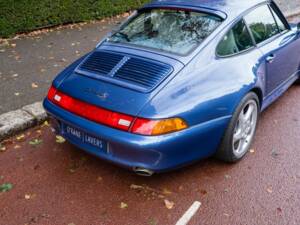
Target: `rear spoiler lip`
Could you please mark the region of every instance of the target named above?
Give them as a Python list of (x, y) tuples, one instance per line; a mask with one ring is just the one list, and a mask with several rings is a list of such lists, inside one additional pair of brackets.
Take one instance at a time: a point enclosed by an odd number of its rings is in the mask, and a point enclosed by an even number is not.
[(137, 11), (142, 11), (146, 9), (153, 9), (157, 8), (164, 9), (180, 9), (192, 11), (204, 12), (212, 15), (220, 17), (222, 20), (226, 20), (228, 16), (227, 15), (226, 13), (220, 10), (210, 8), (201, 6), (197, 6), (197, 7), (190, 5), (185, 5), (167, 4), (151, 3), (145, 5)]

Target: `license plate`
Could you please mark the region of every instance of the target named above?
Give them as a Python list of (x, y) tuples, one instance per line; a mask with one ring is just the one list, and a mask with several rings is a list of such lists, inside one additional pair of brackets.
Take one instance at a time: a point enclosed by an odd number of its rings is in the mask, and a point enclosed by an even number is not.
[(68, 125), (64, 125), (64, 134), (68, 137), (72, 139), (75, 139), (84, 143), (90, 145), (99, 149), (102, 150), (106, 151), (107, 147), (107, 143), (104, 141), (98, 138), (84, 132), (78, 129)]

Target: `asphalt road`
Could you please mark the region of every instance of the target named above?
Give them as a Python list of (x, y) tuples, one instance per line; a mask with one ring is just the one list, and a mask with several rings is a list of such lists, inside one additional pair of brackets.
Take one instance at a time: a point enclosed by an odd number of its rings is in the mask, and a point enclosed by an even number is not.
[[(240, 162), (233, 165), (224, 163), (211, 159), (201, 161), (192, 166), (173, 172), (154, 176), (150, 178), (139, 177), (130, 172), (117, 167), (87, 154), (67, 143), (56, 143), (55, 137), (47, 126), (34, 128), (26, 132), (24, 138), (17, 136), (3, 143), (5, 151), (0, 153), (0, 184), (8, 183), (13, 185), (11, 190), (0, 194), (0, 225), (9, 225), (37, 224), (46, 225), (145, 225), (173, 225), (195, 201), (200, 201), (202, 205), (190, 222), (191, 225), (257, 225), (300, 225), (300, 155), (299, 151), (300, 141), (300, 86), (293, 86), (288, 92), (262, 114), (252, 151)], [(169, 204), (170, 210), (165, 206), (165, 199), (175, 204)], [(42, 141), (31, 142), (35, 137)]]

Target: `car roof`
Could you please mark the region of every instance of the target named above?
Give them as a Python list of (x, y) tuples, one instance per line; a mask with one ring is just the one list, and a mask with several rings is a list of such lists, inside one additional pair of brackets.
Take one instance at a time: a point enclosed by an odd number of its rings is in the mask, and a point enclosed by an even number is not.
[(253, 7), (261, 3), (266, 2), (268, 1), (266, 0), (155, 0), (145, 6), (146, 7), (167, 7), (171, 6), (173, 7), (192, 8), (207, 9), (218, 12), (222, 12), (226, 14), (227, 16), (232, 17), (236, 16)]

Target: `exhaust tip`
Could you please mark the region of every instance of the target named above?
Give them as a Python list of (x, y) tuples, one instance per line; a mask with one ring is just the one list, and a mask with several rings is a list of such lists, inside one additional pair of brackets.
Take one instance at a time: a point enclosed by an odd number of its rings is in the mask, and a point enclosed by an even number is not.
[(140, 176), (149, 177), (153, 175), (154, 173), (153, 171), (143, 168), (135, 168), (133, 169), (136, 174)]

